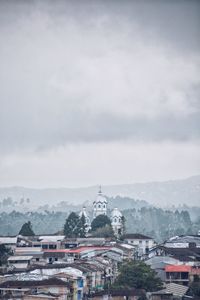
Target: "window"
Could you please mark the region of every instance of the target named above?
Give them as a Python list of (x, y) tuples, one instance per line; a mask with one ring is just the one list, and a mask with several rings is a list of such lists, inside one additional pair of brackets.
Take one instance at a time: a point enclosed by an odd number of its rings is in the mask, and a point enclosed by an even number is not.
[(139, 242), (140, 246), (142, 243), (141, 239)]
[(101, 205), (99, 203), (98, 207), (101, 208)]
[(42, 249), (48, 249), (48, 245), (44, 244), (42, 245)]

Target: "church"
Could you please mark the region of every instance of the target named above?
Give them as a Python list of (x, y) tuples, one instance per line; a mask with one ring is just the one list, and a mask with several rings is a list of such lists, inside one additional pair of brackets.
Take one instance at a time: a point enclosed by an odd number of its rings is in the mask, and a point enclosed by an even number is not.
[(109, 217), (111, 221), (111, 223), (115, 236), (119, 236), (121, 234), (122, 230), (122, 214), (118, 208), (114, 208), (111, 213), (112, 214), (108, 215), (108, 208), (107, 210), (108, 203), (106, 198), (103, 194), (100, 187), (96, 198), (93, 204), (92, 220), (91, 221), (86, 210), (86, 207), (83, 207), (83, 208), (79, 215), (80, 217), (83, 215), (84, 215), (86, 220), (86, 224), (87, 232), (91, 229), (91, 223), (93, 219), (100, 215), (105, 215)]

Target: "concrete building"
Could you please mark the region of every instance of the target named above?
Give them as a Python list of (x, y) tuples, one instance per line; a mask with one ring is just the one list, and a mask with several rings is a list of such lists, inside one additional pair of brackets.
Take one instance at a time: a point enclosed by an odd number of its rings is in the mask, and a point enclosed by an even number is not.
[(135, 258), (141, 258), (146, 255), (148, 254), (149, 250), (150, 249), (155, 246), (155, 242), (154, 242), (153, 238), (146, 236), (142, 234), (133, 234), (129, 233), (131, 234), (126, 234), (124, 237), (124, 239), (127, 243), (132, 245), (136, 247), (137, 251), (136, 250), (137, 257)]
[(122, 214), (119, 210), (118, 208), (114, 208), (114, 209), (111, 214), (111, 224), (115, 235), (118, 236), (122, 234)]

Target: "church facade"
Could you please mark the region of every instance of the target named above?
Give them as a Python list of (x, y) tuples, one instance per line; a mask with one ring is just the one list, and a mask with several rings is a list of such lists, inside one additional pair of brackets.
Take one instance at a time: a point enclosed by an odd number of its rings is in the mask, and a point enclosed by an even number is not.
[(112, 214), (108, 215), (108, 202), (105, 196), (105, 195), (102, 194), (101, 187), (100, 187), (99, 191), (95, 200), (93, 203), (93, 209), (92, 216), (92, 220), (90, 220), (90, 219), (86, 211), (86, 209), (84, 206), (83, 208), (79, 215), (80, 217), (83, 213), (84, 214), (86, 221), (87, 233), (91, 228), (91, 221), (97, 217), (97, 216), (101, 215), (105, 215), (109, 217), (111, 221), (111, 225), (113, 229), (115, 236), (118, 236), (122, 234), (122, 230), (123, 224), (122, 218), (123, 218), (122, 214), (118, 208), (114, 208), (111, 213)]

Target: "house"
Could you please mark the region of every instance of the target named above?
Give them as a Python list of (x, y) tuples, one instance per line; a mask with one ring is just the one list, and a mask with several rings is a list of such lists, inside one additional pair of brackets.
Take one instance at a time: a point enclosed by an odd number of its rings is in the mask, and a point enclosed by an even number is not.
[(15, 288), (11, 287), (7, 286), (9, 287), (0, 287), (0, 299), (24, 299), (25, 295), (29, 294), (30, 293), (30, 289), (26, 288)]
[(29, 247), (17, 247), (14, 252), (14, 255), (17, 256), (31, 256), (32, 258), (32, 263), (35, 264), (45, 264), (45, 260), (43, 259), (43, 255), (44, 253), (41, 248)]
[(10, 237), (8, 236), (3, 237), (5, 236), (1, 237), (0, 238), (0, 244), (6, 245), (5, 246), (5, 247), (12, 250), (13, 252), (16, 247), (18, 238), (19, 237), (15, 236)]
[[(26, 299), (32, 299), (33, 296), (39, 296), (35, 298), (37, 299), (43, 296), (45, 296), (42, 298), (48, 299), (47, 297), (51, 295), (55, 295), (53, 299), (62, 300), (67, 299), (67, 296), (70, 295), (70, 284), (65, 281), (62, 280), (55, 277), (51, 278), (42, 280), (22, 280), (24, 281), (16, 280), (3, 282), (0, 286), (0, 291), (4, 296), (8, 294), (17, 295), (18, 295), (18, 299), (25, 299), (19, 297), (23, 294), (27, 296), (29, 295), (31, 296)], [(14, 299), (12, 298), (7, 298), (10, 299)]]
[(11, 270), (15, 269), (16, 270), (25, 270), (31, 267), (31, 266), (33, 262), (33, 257), (31, 256), (10, 256), (8, 259), (8, 269)]
[(185, 297), (190, 287), (182, 285), (174, 283), (169, 283), (165, 285), (164, 289), (163, 289), (159, 291), (150, 293), (150, 297), (147, 297), (151, 300), (162, 300), (179, 299), (183, 299), (184, 295)]
[(150, 266), (153, 270), (155, 270), (159, 278), (165, 283), (166, 277), (165, 267), (169, 265), (182, 265), (183, 263), (179, 261), (179, 260), (172, 257), (164, 256), (155, 256), (145, 261), (146, 264)]
[(44, 236), (38, 236), (36, 241), (32, 241), (32, 246), (35, 247), (40, 247), (45, 250), (48, 249), (61, 249), (61, 246), (63, 241), (65, 237), (64, 235), (48, 235)]
[(140, 289), (130, 288), (121, 288), (115, 289), (109, 288), (108, 290), (96, 291), (92, 296), (94, 300), (109, 299), (118, 300), (122, 300), (126, 299), (133, 300), (144, 299), (146, 298), (145, 295), (146, 294), (144, 290)]
[(187, 265), (168, 265), (165, 267), (166, 277), (166, 283), (171, 283), (171, 282), (184, 285), (188, 285), (190, 280), (190, 273), (192, 269), (192, 267)]
[(164, 246), (167, 248), (200, 248), (200, 235), (183, 235), (179, 236), (176, 236), (171, 238), (164, 243)]
[(200, 247), (196, 247), (196, 245), (191, 245), (191, 244), (187, 247), (173, 247), (159, 246), (159, 247), (161, 250), (162, 255), (166, 256), (170, 256), (181, 261), (182, 262), (192, 265), (193, 265), (197, 262), (200, 261)]
[(136, 259), (141, 259), (143, 256), (148, 255), (149, 250), (156, 245), (154, 239), (148, 236), (146, 236), (142, 234), (134, 234), (130, 233), (124, 235), (124, 241), (136, 247)]
[(119, 254), (119, 250), (121, 251), (121, 255), (123, 259), (131, 259), (135, 258), (135, 254), (137, 253), (136, 251), (136, 247), (131, 244), (125, 243), (119, 243), (115, 244), (113, 248), (111, 249), (116, 252), (116, 250)]
[(111, 248), (110, 247), (102, 246), (87, 246), (85, 247), (81, 247), (66, 249), (44, 250), (44, 256), (48, 263), (59, 262), (59, 261), (72, 262), (77, 259), (84, 259), (93, 257), (97, 255), (98, 254), (102, 253), (107, 250)]

